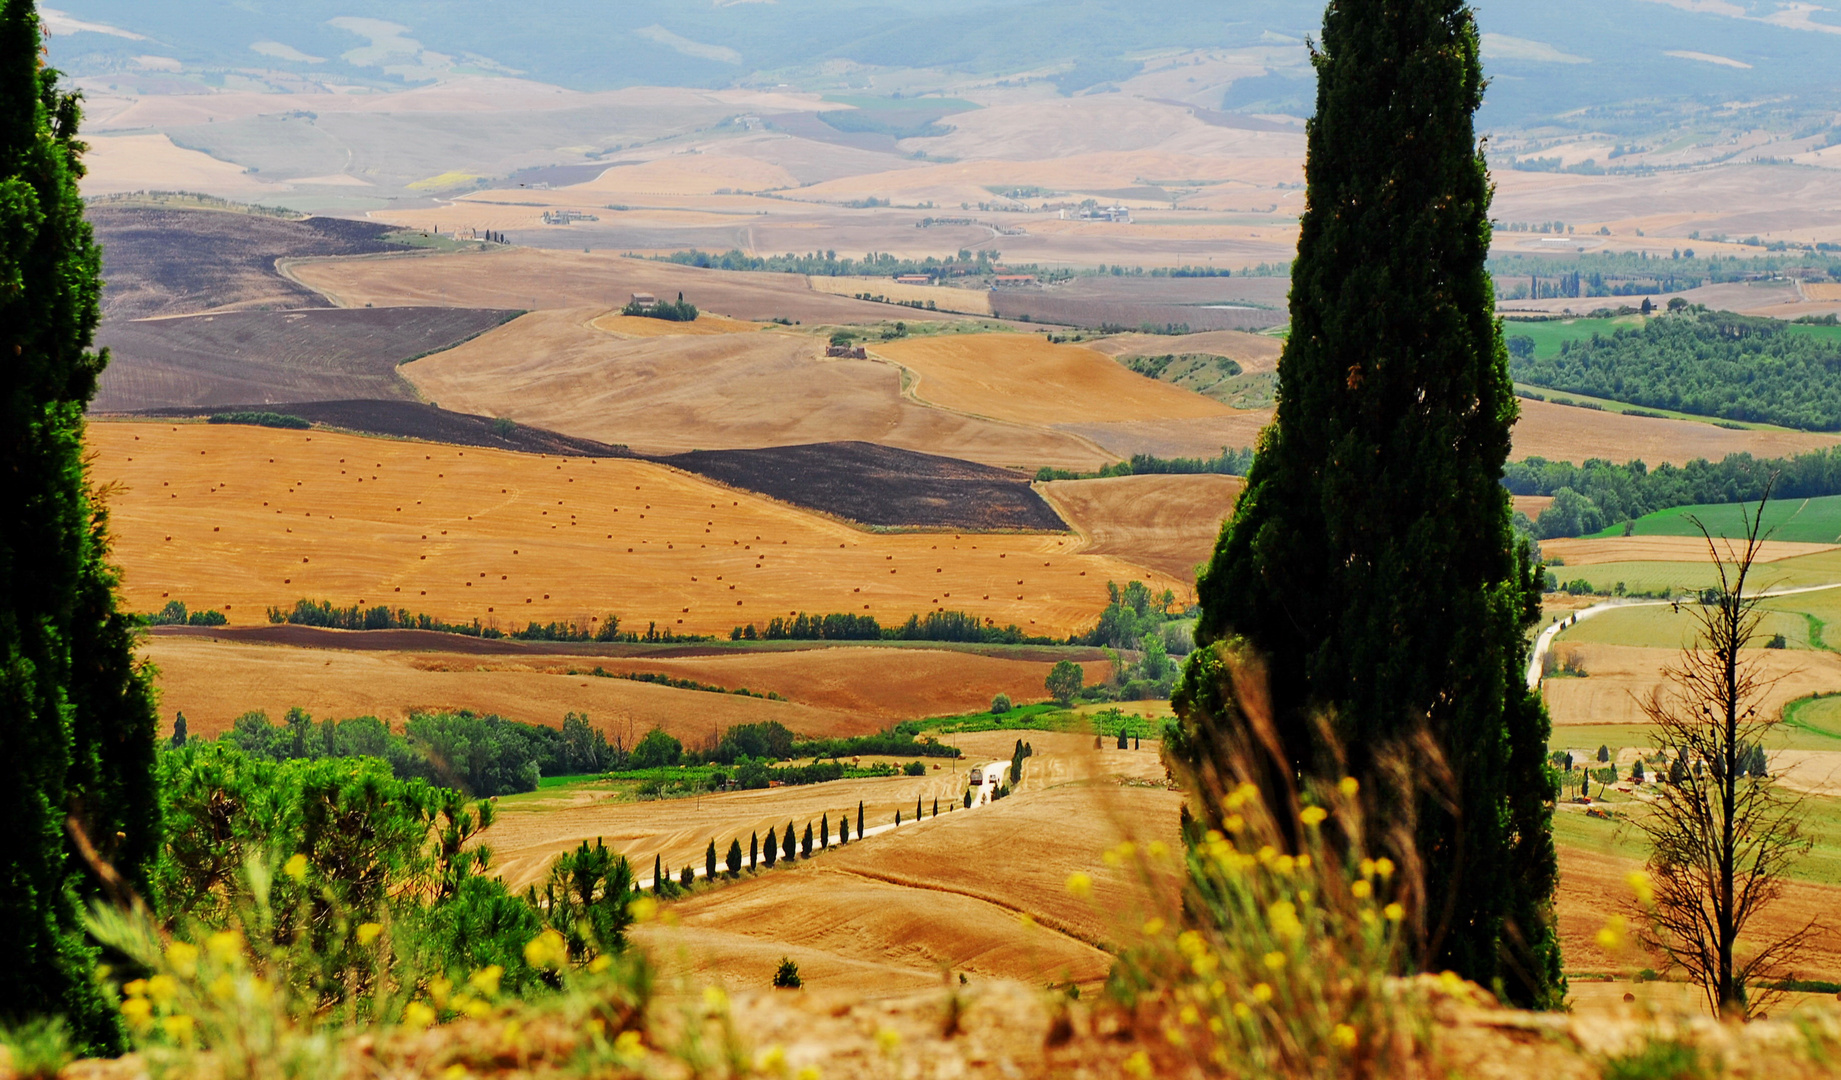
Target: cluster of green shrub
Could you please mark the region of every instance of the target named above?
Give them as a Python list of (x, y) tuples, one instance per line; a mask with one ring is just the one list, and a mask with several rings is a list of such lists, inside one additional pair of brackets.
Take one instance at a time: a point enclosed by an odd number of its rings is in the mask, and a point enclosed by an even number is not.
[(1698, 459), (1681, 466), (1665, 463), (1651, 469), (1638, 460), (1620, 466), (1603, 459), (1590, 459), (1579, 465), (1533, 457), (1506, 466), (1502, 482), (1513, 495), (1553, 496), (1553, 501), (1533, 522), (1519, 515), (1518, 526), (1538, 539), (1589, 535), (1654, 512), (1682, 506), (1753, 501), (1762, 496), (1766, 484), (1775, 474), (1774, 499), (1804, 499), (1841, 494), (1841, 448), (1829, 448), (1787, 458), (1757, 459), (1745, 453), (1731, 455), (1716, 463)]
[(1605, 286), (1602, 292), (1587, 291), (1587, 295), (1620, 295), (1615, 284), (1627, 280), (1656, 285), (1647, 292), (1675, 292), (1712, 284), (1746, 281), (1778, 276), (1788, 270), (1803, 270), (1832, 277), (1841, 277), (1841, 261), (1831, 256), (1794, 255), (1741, 257), (1712, 255), (1698, 258), (1691, 247), (1655, 257), (1646, 252), (1593, 251), (1570, 256), (1498, 254), (1488, 260), (1488, 270), (1497, 283), (1505, 285), (1535, 277), (1579, 275), (1586, 283)]
[[(471, 974), (494, 969), (493, 997), (545, 994), (559, 986), (556, 965), (581, 964), (623, 948), (635, 889), (627, 862), (600, 845), (584, 845), (554, 861), (545, 884), (515, 895), (490, 873), (490, 849), (467, 842), (493, 821), (492, 804), (394, 772), (388, 761), (371, 756), (272, 758), (225, 739), (163, 749), (157, 762), (163, 836), (146, 897), (153, 918), (181, 941), (199, 942), (227, 932), (265, 956), (273, 990), (318, 1002), (328, 1021), (362, 1014), (387, 987), (441, 981), (466, 991)], [(567, 954), (547, 961), (529, 946), (547, 930), (559, 935)], [(458, 1016), (468, 1002), (465, 992), (442, 1004)], [(388, 942), (376, 940), (387, 925)]]
[(207, 422), (213, 424), (233, 424), (250, 425), (289, 429), (308, 429), (312, 427), (311, 422), (299, 416), (262, 411), (232, 411), (211, 414), (207, 418)]
[(706, 635), (687, 635), (659, 629), (654, 621), (644, 634), (621, 630), (619, 617), (609, 614), (592, 627), (568, 622), (539, 623), (532, 621), (520, 629), (502, 630), (476, 619), (469, 623), (449, 623), (421, 613), (384, 606), (362, 607), (356, 604), (338, 608), (329, 601), (300, 599), (291, 609), (273, 606), (266, 609), (269, 623), (364, 631), (402, 629), (425, 630), (490, 639), (508, 638), (534, 641), (618, 643), (687, 643), (714, 640)]
[(730, 638), (735, 641), (776, 640), (867, 640), (922, 641), (998, 644), (1063, 644), (1059, 639), (1027, 635), (1014, 624), (1001, 628), (968, 612), (936, 610), (923, 615), (915, 614), (898, 626), (884, 627), (872, 616), (838, 613), (823, 615), (798, 614), (792, 617), (771, 619), (764, 630), (753, 624), (732, 628)]
[(1763, 422), (1816, 431), (1841, 430), (1841, 341), (1794, 329), (1778, 320), (1695, 310), (1686, 310), (1588, 340), (1562, 342), (1558, 355), (1545, 358), (1526, 353), (1511, 356), (1511, 372), (1516, 381), (1639, 405), (1748, 422)]
[(583, 714), (567, 713), (560, 729), (520, 723), (492, 715), (478, 715), (467, 711), (412, 713), (399, 735), (376, 717), (316, 721), (303, 709), (293, 708), (278, 726), (262, 711), (245, 712), (219, 740), (257, 759), (284, 761), (363, 757), (381, 760), (399, 779), (416, 779), (486, 797), (533, 791), (543, 776), (565, 776), (616, 771), (625, 767), (635, 756), (590, 725)]
[(227, 624), (227, 617), (220, 611), (213, 609), (189, 611), (186, 604), (177, 600), (170, 600), (159, 611), (145, 616), (146, 623), (151, 626), (181, 625), (204, 626), (220, 626)]
[(622, 308), (622, 315), (645, 317), (674, 322), (695, 322), (700, 313), (695, 305), (688, 303), (680, 291), (676, 301), (644, 303), (634, 299)]
[[(953, 260), (929, 256), (919, 260), (899, 257), (885, 253), (868, 253), (862, 259), (840, 258), (835, 250), (800, 255), (794, 254), (754, 256), (733, 248), (728, 253), (712, 254), (696, 250), (685, 250), (648, 258), (683, 265), (724, 270), (797, 274), (811, 276), (895, 276), (915, 273), (934, 274), (953, 271), (963, 271), (978, 275), (994, 274), (1001, 261), (1001, 253), (987, 249), (959, 251)], [(1040, 277), (1050, 274), (1048, 270), (1031, 264), (1009, 267), (1006, 272), (1035, 274)]]
[(1239, 363), (1228, 357), (1201, 353), (1172, 353), (1155, 356), (1127, 357), (1122, 361), (1129, 369), (1153, 379), (1160, 378), (1171, 365), (1187, 361), (1211, 362), (1223, 376), (1239, 375), (1243, 369)]
[(1034, 475), (1037, 482), (1155, 474), (1177, 474), (1186, 475), (1207, 474), (1245, 476), (1251, 468), (1255, 454), (1252, 448), (1224, 448), (1216, 458), (1163, 458), (1146, 454), (1133, 455), (1129, 460), (1105, 465), (1093, 473), (1082, 473), (1044, 466)]
[(761, 693), (753, 691), (745, 687), (729, 688), (659, 673), (645, 672), (612, 673), (597, 665), (589, 674), (604, 678), (616, 678), (680, 689), (725, 694), (769, 700), (786, 700), (776, 692)]

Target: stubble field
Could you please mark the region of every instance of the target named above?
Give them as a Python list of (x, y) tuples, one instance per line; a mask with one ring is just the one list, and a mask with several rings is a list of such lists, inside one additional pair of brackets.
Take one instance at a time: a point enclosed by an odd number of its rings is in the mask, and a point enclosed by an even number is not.
[(1087, 541), (1082, 551), (1117, 556), (1193, 584), (1197, 567), (1209, 559), (1223, 523), (1244, 487), (1243, 478), (1217, 475), (1148, 475), (1056, 482), (1039, 485), (1044, 495)]
[(480, 618), (505, 626), (619, 615), (626, 626), (723, 635), (733, 626), (799, 611), (869, 613), (888, 623), (936, 608), (963, 610), (1037, 634), (1063, 635), (1089, 626), (1104, 603), (1107, 580), (1163, 579), (1110, 556), (1074, 555), (1071, 535), (867, 534), (821, 517), (650, 463), (619, 459), (556, 458), (329, 434), (231, 426), (97, 423), (90, 428), (97, 480), (121, 485), (110, 506), (127, 603), (134, 610), (155, 610), (168, 598), (226, 611), (234, 624), (260, 622), (264, 608), (306, 597), (406, 608), (456, 622)]

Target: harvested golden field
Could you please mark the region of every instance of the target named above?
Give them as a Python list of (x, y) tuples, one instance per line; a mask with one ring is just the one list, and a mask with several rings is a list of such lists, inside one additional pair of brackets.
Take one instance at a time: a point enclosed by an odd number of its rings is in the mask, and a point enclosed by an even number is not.
[(988, 316), (992, 314), (988, 293), (981, 290), (899, 283), (887, 277), (866, 278), (860, 277), (810, 276), (807, 280), (815, 291), (836, 295), (853, 296), (864, 293), (884, 297), (893, 302), (933, 303), (938, 310)]
[[(1553, 501), (1553, 496), (1517, 495), (1511, 495), (1510, 500), (1512, 510), (1526, 515), (1531, 519), (1538, 519), (1540, 513), (1546, 509)], [(1543, 552), (1547, 549), (1543, 544)]]
[(784, 169), (753, 158), (699, 154), (674, 155), (640, 163), (610, 167), (593, 180), (569, 186), (569, 192), (602, 196), (644, 195), (665, 197), (716, 194), (720, 191), (795, 188), (800, 181)]
[[(1138, 881), (1103, 864), (1102, 852), (1123, 839), (1174, 842), (1180, 795), (1160, 789), (1104, 785), (1069, 785), (1022, 793), (1000, 802), (853, 844), (801, 866), (768, 874), (672, 905), (678, 925), (647, 929), (641, 936), (668, 963), (739, 991), (768, 985), (781, 956), (793, 957), (809, 987), (818, 990), (843, 989), (875, 997), (938, 985), (943, 970), (977, 979), (1014, 978), (1038, 985), (1074, 981), (1090, 987), (1105, 979), (1114, 959), (1101, 945), (1118, 940), (1141, 922), (1152, 898)], [(1075, 870), (1094, 877), (1091, 899), (1070, 896), (1064, 883)], [(1160, 912), (1174, 906), (1173, 886), (1155, 897)], [(825, 917), (789, 918), (790, 912), (820, 913)], [(998, 856), (1027, 850), (1028, 859)]]
[[(729, 272), (627, 258), (616, 254), (514, 248), (487, 252), (310, 261), (290, 264), (285, 269), (294, 279), (325, 294), (336, 306), (480, 306), (524, 309), (597, 308), (602, 312), (622, 307), (636, 291), (665, 296), (683, 292), (687, 300), (702, 309), (740, 319), (794, 318), (807, 322), (878, 322), (890, 316), (888, 306), (814, 292), (801, 275)], [(502, 303), (472, 305), (465, 297), (498, 297)]]
[(763, 330), (762, 324), (703, 313), (693, 322), (677, 322), (640, 316), (629, 316), (615, 313), (601, 316), (590, 323), (597, 329), (620, 337), (649, 338), (676, 336), (704, 336), (748, 333)]
[(260, 180), (243, 167), (173, 143), (166, 134), (85, 135), (88, 149), (83, 158), (86, 172), (79, 185), (85, 198), (108, 194), (154, 190), (175, 191), (209, 191), (223, 198), (265, 200), (278, 198), (287, 186)]
[(1841, 435), (1773, 430), (1735, 430), (1693, 421), (1637, 417), (1521, 399), (1521, 417), (1513, 432), (1513, 459), (1538, 456), (1551, 460), (1578, 463), (1595, 456), (1621, 463), (1637, 458), (1652, 466), (1664, 462), (1683, 464), (1696, 458), (1717, 461), (1732, 453), (1747, 452), (1759, 457), (1788, 456), (1837, 444)]
[[(1611, 538), (1564, 538), (1541, 541), (1542, 554), (1548, 558), (1561, 557), (1568, 566), (1645, 561), (1707, 563), (1710, 551), (1705, 540), (1697, 537), (1653, 536), (1631, 536)], [(1838, 545), (1782, 541), (1763, 541), (1756, 561), (1766, 563), (1834, 550)], [(1728, 544), (1721, 542), (1721, 551), (1727, 550)]]
[(1036, 335), (985, 334), (918, 338), (877, 344), (873, 353), (898, 364), (913, 374), (909, 389), (918, 398), (965, 413), (1025, 424), (1136, 421), (1216, 417), (1234, 412), (1217, 401), (1135, 374), (1104, 354), (1081, 346), (1051, 344)]
[[(144, 653), (157, 667), (162, 717), (184, 712), (190, 733), (208, 738), (229, 730), (237, 715), (260, 708), (278, 723), (289, 708), (299, 706), (320, 719), (375, 716), (397, 726), (414, 711), (461, 709), (494, 714), (525, 723), (559, 726), (566, 712), (585, 713), (596, 727), (631, 744), (646, 731), (658, 726), (689, 742), (738, 724), (777, 721), (796, 731), (818, 737), (862, 734), (884, 726), (842, 710), (735, 695), (693, 691), (585, 674), (599, 663), (613, 670), (616, 663), (589, 657), (555, 656), (508, 664), (500, 658), (426, 652), (299, 648), (201, 637), (154, 635)], [(628, 665), (639, 670), (661, 670), (656, 664)]]
[[(735, 724), (777, 720), (798, 733), (818, 737), (864, 734), (901, 720), (981, 711), (999, 692), (1022, 704), (1046, 699), (1045, 679), (1055, 659), (919, 648), (819, 647), (778, 650), (681, 647), (662, 657), (619, 655), (630, 647), (501, 644), (429, 634), (329, 631), (290, 627), (292, 643), (250, 639), (235, 632), (184, 631), (155, 633), (145, 651), (158, 668), (163, 715), (186, 712), (191, 731), (206, 737), (224, 730), (244, 711), (260, 708), (277, 718), (296, 705), (324, 718), (370, 715), (395, 723), (420, 709), (465, 709), (555, 727), (567, 711), (584, 712), (602, 730), (632, 736), (658, 726), (689, 742)], [(656, 673), (729, 689), (779, 694), (788, 701), (678, 689), (587, 674), (598, 668), (611, 674)], [(1089, 681), (1106, 677), (1107, 661), (1083, 662)]]
[(1243, 478), (1217, 475), (1146, 475), (1039, 484), (1038, 489), (1087, 541), (1082, 551), (1116, 555), (1137, 564), (1152, 567), (1192, 586), (1198, 565), (1208, 561), (1224, 520), (1229, 516), (1244, 485)]
[(599, 309), (537, 311), (455, 348), (404, 366), (401, 371), (425, 397), (451, 409), (496, 416), (657, 454), (860, 440), (1032, 471), (1045, 464), (1091, 471), (1111, 459), (1106, 450), (1076, 436), (957, 414), (904, 399), (899, 371), (873, 360), (824, 359), (822, 338), (776, 330), (757, 333), (627, 340), (595, 328)]
[(1115, 335), (1084, 343), (1090, 348), (1116, 358), (1196, 353), (1226, 356), (1238, 362), (1246, 373), (1274, 372), (1285, 342), (1277, 337), (1240, 331), (1226, 330), (1175, 336), (1136, 333)]
[(451, 621), (494, 620), (503, 626), (619, 615), (627, 626), (724, 635), (735, 625), (795, 612), (867, 612), (888, 623), (937, 607), (968, 611), (1036, 633), (1061, 635), (1087, 627), (1105, 603), (1105, 582), (1145, 576), (1140, 569), (1110, 556), (1071, 555), (1076, 539), (1065, 535), (866, 534), (824, 518), (651, 463), (619, 459), (558, 458), (313, 432), (199, 424), (96, 423), (89, 430), (97, 480), (121, 485), (110, 506), (127, 601), (134, 610), (156, 610), (168, 597), (227, 612), (236, 624), (260, 622), (265, 608), (307, 597), (403, 607)]
[[(1640, 702), (1663, 682), (1660, 669), (1679, 660), (1678, 649), (1580, 642), (1572, 643), (1562, 640), (1558, 647), (1576, 653), (1589, 675), (1584, 678), (1547, 678), (1541, 686), (1555, 727), (1589, 725), (1646, 725)], [(1760, 712), (1774, 716), (1786, 702), (1821, 691), (1832, 691), (1841, 686), (1841, 654), (1800, 650), (1759, 650), (1755, 656), (1760, 678), (1770, 684), (1761, 697)]]

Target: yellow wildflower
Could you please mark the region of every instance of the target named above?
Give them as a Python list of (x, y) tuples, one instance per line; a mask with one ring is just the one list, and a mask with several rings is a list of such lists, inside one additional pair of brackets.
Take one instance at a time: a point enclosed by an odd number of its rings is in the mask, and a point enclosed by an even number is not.
[(1351, 1049), (1355, 1046), (1358, 1040), (1357, 1032), (1352, 1026), (1345, 1024), (1336, 1024), (1332, 1030), (1331, 1039), (1332, 1043), (1339, 1048), (1346, 1050)]
[(289, 877), (297, 881), (303, 880), (308, 870), (308, 860), (304, 854), (296, 853), (289, 858), (283, 865), (283, 872)]
[(702, 992), (703, 1001), (706, 1007), (713, 1011), (722, 1011), (728, 1007), (729, 1000), (727, 994), (720, 986), (706, 986)]
[(1368, 880), (1356, 880), (1351, 885), (1351, 895), (1358, 900), (1366, 900), (1372, 896), (1372, 886)]
[(451, 981), (440, 975), (430, 981), (428, 988), (430, 997), (437, 1008), (445, 1009), (453, 986)]
[(468, 978), (469, 985), (487, 996), (497, 996), (500, 982), (504, 969), (498, 965), (490, 965), (472, 973)]
[(420, 1001), (414, 1001), (405, 1007), (402, 1018), (402, 1025), (409, 1028), (424, 1029), (430, 1026), (437, 1018), (436, 1011), (427, 1004)]
[(163, 1007), (168, 1005), (177, 997), (178, 983), (172, 976), (163, 973), (152, 976), (147, 980), (146, 991), (148, 997), (156, 1004)]
[(1390, 878), (1395, 868), (1393, 862), (1384, 857), (1374, 860), (1374, 869), (1376, 874), (1384, 880)]
[(562, 935), (553, 929), (544, 931), (525, 944), (523, 952), (527, 965), (533, 968), (560, 968), (567, 960), (567, 945)]
[(1613, 915), (1597, 933), (1595, 938), (1598, 945), (1602, 948), (1613, 951), (1621, 949), (1624, 945), (1627, 928), (1627, 920), (1621, 915)]
[(1148, 936), (1155, 936), (1161, 933), (1165, 929), (1166, 923), (1161, 917), (1153, 917), (1145, 922), (1143, 926), (1143, 933)]
[(153, 1008), (152, 1003), (142, 997), (131, 997), (122, 1003), (120, 1008), (123, 1015), (130, 1025), (140, 1029), (150, 1024)]
[(613, 962), (609, 956), (602, 954), (595, 957), (591, 960), (587, 966), (590, 973), (599, 974), (606, 972)]
[(1131, 1055), (1123, 1064), (1124, 1071), (1139, 1080), (1148, 1080), (1152, 1075), (1153, 1070), (1147, 1053), (1141, 1049)]
[(1289, 901), (1278, 901), (1269, 906), (1267, 913), (1269, 924), (1274, 934), (1282, 938), (1295, 941), (1303, 935), (1304, 929), (1298, 917), (1295, 905)]
[(210, 984), (208, 988), (210, 995), (220, 1001), (228, 1001), (235, 996), (235, 980), (228, 974), (219, 974)]
[(144, 997), (148, 991), (148, 979), (135, 979), (123, 985), (123, 992), (132, 997)]
[(890, 1027), (885, 1026), (878, 1029), (875, 1036), (878, 1047), (884, 1055), (891, 1056), (896, 1052), (902, 1041), (900, 1033)]
[(641, 895), (628, 904), (628, 911), (634, 922), (639, 923), (651, 922), (658, 914), (659, 905), (656, 899), (650, 896)]
[(1066, 882), (1066, 888), (1069, 893), (1079, 899), (1086, 899), (1091, 896), (1093, 883), (1091, 876), (1083, 872), (1077, 871), (1069, 875)]
[(1262, 961), (1266, 967), (1275, 972), (1282, 969), (1286, 963), (1286, 957), (1284, 953), (1275, 950), (1265, 954)]
[(1269, 1002), (1272, 998), (1274, 994), (1273, 988), (1269, 984), (1262, 982), (1256, 984), (1252, 990), (1255, 1000), (1262, 1004)]
[(620, 1056), (626, 1058), (633, 1058), (639, 1056), (644, 1052), (642, 1036), (638, 1032), (629, 1030), (621, 1033), (614, 1041), (614, 1051)]
[(1167, 845), (1161, 841), (1152, 841), (1147, 848), (1147, 852), (1150, 857), (1160, 859), (1169, 855), (1169, 849)]
[(469, 1074), (467, 1068), (462, 1063), (455, 1063), (450, 1065), (447, 1069), (443, 1071), (443, 1080), (464, 1080)]
[(1238, 814), (1231, 814), (1224, 819), (1223, 825), (1230, 833), (1237, 834), (1244, 830), (1245, 825), (1244, 818)]
[(800, 1069), (796, 1075), (795, 1080), (820, 1080), (821, 1074), (819, 1070), (814, 1066), (809, 1065)]
[(361, 946), (368, 946), (381, 935), (383, 928), (378, 922), (367, 922), (359, 925), (356, 930), (356, 935), (358, 942)]
[(780, 1046), (776, 1045), (771, 1047), (761, 1055), (756, 1064), (756, 1071), (763, 1073), (781, 1074), (785, 1072), (786, 1066), (786, 1060), (784, 1050)]
[(1243, 1002), (1236, 1002), (1231, 1009), (1236, 1019), (1244, 1021), (1250, 1018), (1251, 1014), (1251, 1008)]
[(1344, 777), (1339, 783), (1338, 787), (1342, 795), (1347, 798), (1353, 798), (1359, 791), (1359, 783), (1357, 779), (1353, 777)]
[(1627, 875), (1626, 880), (1641, 904), (1647, 907), (1654, 903), (1655, 896), (1652, 882), (1648, 874), (1641, 870), (1636, 870)]
[(225, 930), (211, 934), (206, 941), (206, 950), (215, 962), (224, 966), (234, 965), (242, 959), (244, 942), (242, 936), (235, 931)]
[(1387, 904), (1383, 910), (1383, 914), (1389, 921), (1397, 923), (1403, 920), (1405, 912), (1401, 904), (1396, 902)]
[(492, 1014), (492, 1006), (484, 1000), (469, 998), (460, 1009), (467, 1015), (475, 1019), (484, 1019)]
[(1321, 807), (1311, 806), (1303, 809), (1299, 818), (1306, 827), (1318, 827), (1327, 817), (1327, 811)]
[(1180, 1010), (1179, 1017), (1179, 1022), (1186, 1026), (1190, 1026), (1198, 1023), (1200, 1018), (1198, 1012), (1193, 1005), (1186, 1005)]
[(195, 974), (199, 952), (196, 946), (183, 942), (174, 942), (166, 950), (167, 965), (181, 977), (190, 979)]
[(162, 1018), (161, 1025), (166, 1035), (170, 1040), (183, 1046), (190, 1046), (194, 1031), (194, 1020), (190, 1015), (176, 1014)]

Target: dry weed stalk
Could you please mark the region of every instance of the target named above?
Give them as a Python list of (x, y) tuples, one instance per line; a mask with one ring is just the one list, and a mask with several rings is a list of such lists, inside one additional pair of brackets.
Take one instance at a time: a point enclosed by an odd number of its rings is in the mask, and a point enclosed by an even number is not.
[(1658, 745), (1674, 760), (1662, 784), (1657, 785), (1652, 811), (1634, 820), (1653, 848), (1648, 862), (1654, 897), (1644, 896), (1644, 943), (1667, 956), (1701, 987), (1714, 1014), (1749, 1016), (1765, 1006), (1774, 993), (1752, 994), (1761, 981), (1784, 976), (1817, 928), (1817, 923), (1751, 947), (1741, 958), (1738, 941), (1756, 915), (1782, 893), (1784, 873), (1813, 843), (1801, 830), (1805, 806), (1751, 764), (1765, 736), (1782, 718), (1760, 711), (1772, 683), (1744, 653), (1757, 639), (1760, 594), (1747, 585), (1766, 534), (1762, 526), (1771, 483), (1753, 511), (1742, 509), (1745, 530), (1741, 545), (1723, 552), (1699, 518), (1689, 518), (1704, 537), (1720, 582), (1689, 610), (1698, 627), (1697, 639), (1664, 673), (1668, 686), (1656, 688), (1641, 706), (1655, 729)]

